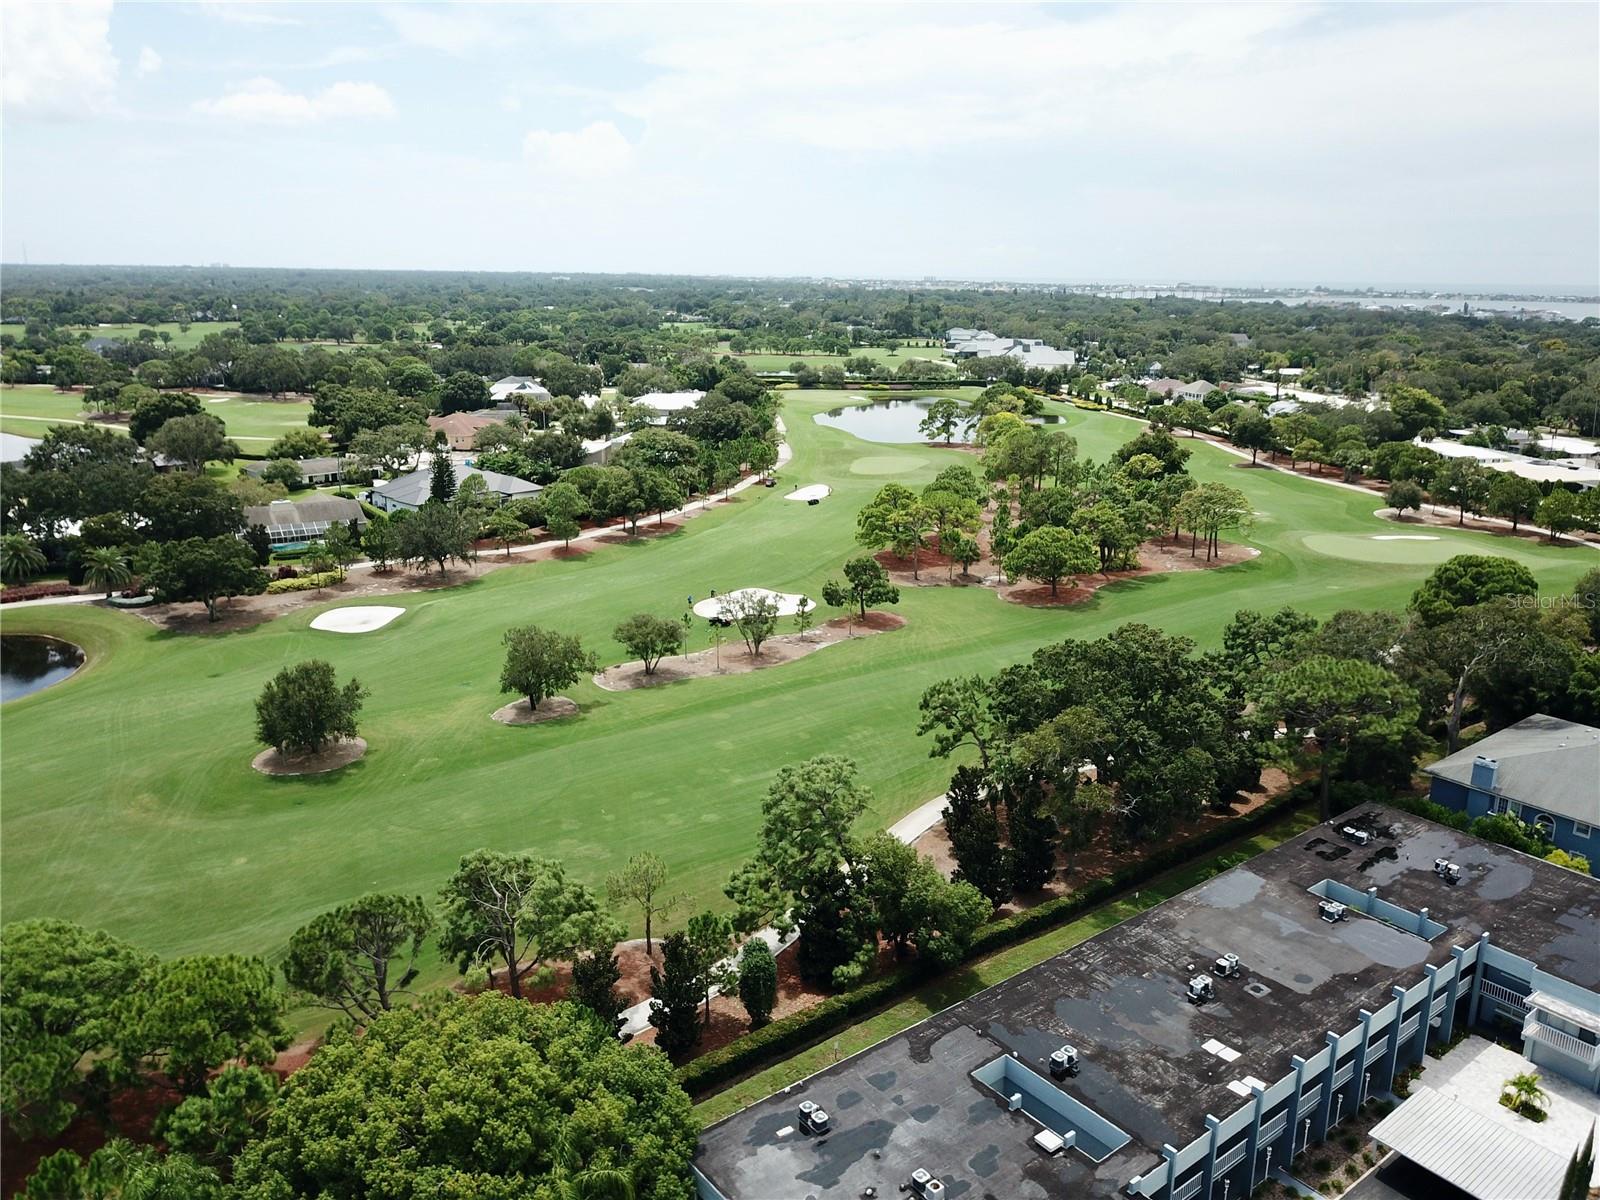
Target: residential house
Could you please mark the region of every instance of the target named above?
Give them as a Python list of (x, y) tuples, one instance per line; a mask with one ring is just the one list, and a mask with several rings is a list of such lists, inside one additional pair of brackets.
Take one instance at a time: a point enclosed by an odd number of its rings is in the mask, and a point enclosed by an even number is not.
[(1249, 335), (1245, 333), (1239, 332), (1226, 335), (1236, 348), (1248, 348), (1251, 344), (1251, 339)]
[(1171, 402), (1185, 386), (1183, 381), (1166, 377), (1150, 379), (1143, 382), (1148, 395), (1157, 396)]
[(641, 405), (655, 413), (652, 424), (663, 424), (669, 414), (694, 408), (706, 394), (702, 391), (688, 390), (676, 392), (654, 392), (634, 397), (631, 403)]
[(1176, 399), (1180, 402), (1189, 401), (1202, 402), (1211, 392), (1218, 390), (1216, 385), (1201, 379), (1184, 385), (1176, 392)]
[(612, 461), (620, 450), (631, 439), (632, 433), (623, 432), (604, 438), (584, 439), (582, 443), (584, 454), (583, 465), (603, 466)]
[(1002, 357), (1015, 357), (1027, 366), (1047, 370), (1055, 368), (1069, 368), (1076, 364), (1076, 352), (1072, 350), (1060, 350), (1049, 346), (1040, 339), (1002, 338), (986, 330), (973, 331), (951, 330), (951, 334), (971, 332), (972, 336), (950, 342), (948, 347), (955, 359)]
[(1508, 812), (1540, 828), (1558, 848), (1590, 858), (1592, 866), (1600, 861), (1600, 729), (1539, 714), (1500, 731), (1425, 768), (1432, 779), (1430, 795), (1434, 802), (1474, 817)]
[(273, 547), (301, 546), (325, 536), (330, 527), (336, 524), (347, 525), (354, 520), (359, 531), (369, 523), (360, 504), (353, 499), (318, 496), (300, 500), (275, 500), (266, 505), (246, 507), (244, 511), (246, 527), (263, 526)]
[[(324, 486), (342, 482), (344, 468), (354, 460), (332, 456), (320, 456), (290, 460), (299, 468), (302, 484), (309, 486)], [(244, 474), (259, 479), (274, 460), (247, 462), (243, 468)]]
[(432, 430), (443, 433), (450, 448), (455, 451), (469, 451), (475, 448), (476, 435), (483, 429), (494, 424), (501, 423), (505, 414), (499, 416), (481, 411), (472, 413), (462, 412), (454, 413), (443, 416), (428, 416), (427, 426)]
[[(431, 493), (432, 467), (421, 469), (375, 486), (365, 495), (369, 503), (384, 512), (416, 510), (429, 500)], [(501, 502), (532, 498), (543, 490), (541, 485), (517, 477), (480, 469), (452, 460), (457, 486), (470, 476), (482, 477), (490, 494)]]
[(497, 404), (508, 401), (524, 405), (537, 400), (551, 400), (553, 395), (534, 378), (523, 376), (507, 376), (490, 385), (490, 398)]

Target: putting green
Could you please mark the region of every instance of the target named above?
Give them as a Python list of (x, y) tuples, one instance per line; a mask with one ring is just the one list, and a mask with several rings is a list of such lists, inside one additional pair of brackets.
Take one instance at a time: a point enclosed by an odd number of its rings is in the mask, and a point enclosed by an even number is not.
[[(1300, 540), (1305, 547), (1318, 554), (1359, 562), (1391, 564), (1437, 565), (1459, 554), (1486, 553), (1481, 541), (1441, 532), (1425, 534), (1381, 534), (1365, 535), (1334, 533), (1305, 534)], [(1530, 565), (1542, 564), (1549, 560), (1522, 552), (1523, 543), (1506, 538), (1494, 547), (1492, 553), (1517, 559)]]
[(857, 458), (850, 465), (851, 474), (868, 476), (887, 476), (912, 474), (929, 464), (927, 459), (910, 455), (881, 455)]

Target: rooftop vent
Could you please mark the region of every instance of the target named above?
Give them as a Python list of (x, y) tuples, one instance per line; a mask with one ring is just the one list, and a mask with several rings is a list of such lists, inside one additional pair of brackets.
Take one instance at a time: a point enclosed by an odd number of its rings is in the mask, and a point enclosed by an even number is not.
[(914, 1193), (925, 1200), (944, 1200), (947, 1192), (942, 1180), (934, 1176), (924, 1168), (918, 1168), (913, 1171), (910, 1181), (911, 1188)]

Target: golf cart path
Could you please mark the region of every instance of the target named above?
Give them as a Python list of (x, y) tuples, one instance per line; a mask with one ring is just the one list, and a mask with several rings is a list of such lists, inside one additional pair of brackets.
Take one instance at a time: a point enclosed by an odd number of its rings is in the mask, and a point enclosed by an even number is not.
[[(942, 794), (922, 804), (891, 825), (888, 832), (902, 842), (909, 845), (913, 843), (942, 819), (948, 804), (948, 794)], [(630, 1036), (635, 1035), (650, 1027), (651, 1000), (647, 999), (623, 1010), (619, 1015), (624, 1020), (619, 1032)], [(751, 936), (765, 941), (774, 954), (793, 943), (799, 935), (798, 930), (792, 931), (787, 938), (781, 938), (775, 928), (765, 927)], [(718, 965), (723, 968), (732, 965), (738, 957), (737, 952)], [(714, 996), (720, 994), (720, 989), (713, 987), (710, 994)]]

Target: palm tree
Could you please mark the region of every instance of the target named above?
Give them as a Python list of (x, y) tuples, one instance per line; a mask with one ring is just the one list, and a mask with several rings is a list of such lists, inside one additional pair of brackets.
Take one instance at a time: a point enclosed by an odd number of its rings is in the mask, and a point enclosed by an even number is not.
[(34, 543), (21, 534), (9, 534), (0, 539), (0, 578), (10, 581), (21, 581), (43, 570), (47, 564), (47, 559)]
[(1546, 1092), (1539, 1086), (1539, 1076), (1537, 1072), (1525, 1072), (1512, 1077), (1502, 1087), (1502, 1102), (1514, 1111), (1521, 1113), (1528, 1109), (1541, 1111), (1548, 1106), (1549, 1098)]
[(624, 1169), (585, 1166), (578, 1150), (571, 1126), (565, 1125), (558, 1136), (554, 1150), (551, 1178), (561, 1200), (634, 1200), (635, 1191), (631, 1172)]
[(115, 547), (98, 547), (88, 551), (84, 558), (86, 581), (97, 590), (104, 590), (106, 598), (110, 600), (113, 590), (126, 586), (133, 576), (129, 562), (120, 549)]

